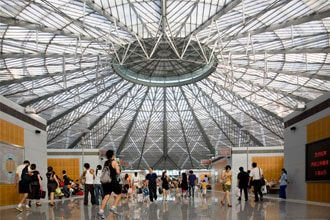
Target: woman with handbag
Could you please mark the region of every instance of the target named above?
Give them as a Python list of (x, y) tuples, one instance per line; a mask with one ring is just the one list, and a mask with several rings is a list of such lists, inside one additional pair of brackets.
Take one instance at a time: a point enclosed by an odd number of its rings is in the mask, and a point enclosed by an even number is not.
[(226, 198), (228, 207), (232, 207), (230, 200), (230, 194), (232, 182), (232, 177), (231, 166), (227, 165), (225, 168), (225, 169), (222, 174), (222, 179), (224, 180), (223, 185), (223, 189), (225, 193), (222, 198), (221, 203), (223, 205), (225, 204), (225, 200)]
[(47, 170), (48, 172), (46, 173), (47, 181), (48, 196), (50, 200), (50, 205), (53, 206), (55, 205), (54, 201), (55, 193), (56, 189), (58, 188), (59, 184), (57, 177), (52, 167), (50, 165)]
[(31, 203), (31, 200), (37, 200), (36, 203), (36, 207), (41, 206), (40, 199), (40, 192), (42, 189), (41, 178), (39, 173), (40, 172), (36, 170), (36, 164), (31, 164), (30, 168), (31, 170), (31, 175), (30, 189), (29, 198)]

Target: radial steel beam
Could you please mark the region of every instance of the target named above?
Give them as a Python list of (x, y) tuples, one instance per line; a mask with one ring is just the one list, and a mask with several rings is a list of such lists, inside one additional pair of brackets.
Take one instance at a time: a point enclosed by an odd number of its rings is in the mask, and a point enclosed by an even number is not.
[(96, 39), (95, 38), (83, 35), (80, 36), (81, 35), (74, 34), (71, 32), (50, 27), (47, 27), (41, 24), (38, 24), (22, 20), (14, 18), (4, 17), (5, 16), (0, 16), (0, 19), (1, 23), (6, 24), (10, 26), (15, 26), (24, 28), (30, 30), (37, 30), (41, 32), (47, 33), (51, 33), (55, 35), (59, 35), (68, 37), (72, 38), (76, 38), (78, 39), (80, 37), (81, 40), (93, 41)]
[[(325, 53), (330, 53), (330, 47), (325, 47), (323, 48), (290, 48), (280, 49), (262, 50), (255, 50), (248, 55), (254, 56), (252, 55), (256, 54), (262, 54), (262, 55), (266, 53), (269, 54), (302, 54)], [(246, 50), (242, 51), (232, 51), (232, 50), (229, 52), (233, 55), (246, 55)], [(225, 52), (224, 50), (223, 53)]]
[[(267, 110), (260, 106), (255, 103), (249, 101), (232, 91), (230, 91), (226, 88), (208, 79), (203, 83), (203, 84), (211, 89), (223, 99), (230, 103), (237, 108), (252, 118), (252, 119), (260, 124), (276, 136), (283, 140), (283, 119), (274, 113)], [(209, 86), (206, 82), (210, 83), (213, 86)]]
[(139, 35), (123, 23), (117, 18), (113, 16), (113, 15), (108, 12), (109, 11), (95, 3), (95, 1), (93, 0), (79, 0), (83, 2), (84, 2), (93, 10), (99, 14), (103, 16), (113, 23), (117, 26), (121, 28), (124, 32), (125, 31), (130, 34), (134, 37), (134, 36)]
[(118, 148), (116, 152), (116, 155), (120, 155), (120, 154), (124, 147), (127, 142), (129, 135), (137, 118), (137, 117), (144, 102), (149, 91), (149, 87), (150, 88), (149, 86), (145, 94), (142, 99), (141, 103), (140, 104), (136, 110), (136, 111), (128, 127), (127, 128), (126, 132), (121, 140)]
[[(42, 79), (59, 75), (63, 74), (62, 71), (61, 71), (50, 74), (38, 75), (22, 77), (22, 78), (13, 79), (0, 81), (0, 86), (9, 85), (11, 85), (17, 83), (30, 82), (30, 81)], [(69, 70), (66, 71), (66, 74), (71, 74), (76, 72), (79, 71), (84, 72), (82, 71), (94, 70), (95, 68), (95, 66), (91, 66), (93, 67), (80, 68)]]
[[(77, 55), (69, 53), (46, 53), (42, 52), (40, 53), (1, 53), (0, 55), (0, 59), (5, 59), (9, 58), (13, 59), (14, 58), (18, 59), (21, 58), (27, 59), (44, 58), (54, 58), (54, 59), (58, 58), (62, 58), (63, 56), (66, 58), (68, 58), (78, 56), (82, 54), (77, 54)], [(84, 56), (89, 57), (87, 58), (93, 57), (97, 57), (99, 54), (84, 53)], [(109, 56), (107, 55), (106, 55), (104, 56)]]
[[(231, 77), (237, 82), (241, 81), (242, 82), (251, 86), (252, 87), (258, 87), (259, 90), (263, 89), (267, 90), (272, 93), (276, 94), (280, 94), (286, 97), (288, 97), (292, 99), (307, 103), (307, 102), (311, 101), (311, 100), (305, 97), (299, 96), (279, 89), (267, 86), (248, 80), (243, 79), (243, 77), (238, 78), (234, 77)], [(243, 74), (246, 74), (246, 72), (234, 70)], [(213, 77), (223, 80), (222, 78), (218, 77), (217, 77), (213, 75)], [(227, 73), (227, 77), (229, 77), (228, 75)], [(218, 73), (221, 74), (223, 73)]]
[[(155, 97), (153, 101), (152, 102), (151, 110), (149, 118), (147, 122), (147, 126), (146, 128), (144, 137), (142, 147), (140, 154), (140, 155), (137, 168), (140, 169), (141, 161), (143, 157), (144, 151), (145, 146), (149, 130), (150, 126), (150, 122), (151, 122), (152, 115), (155, 109), (154, 108), (155, 103), (156, 101), (156, 97)], [(158, 89), (157, 89), (155, 93), (155, 96), (157, 95)]]
[(166, 98), (167, 94), (166, 87), (164, 87), (163, 90), (163, 156), (166, 157), (167, 157), (168, 153), (168, 149), (167, 132), (167, 113)]
[(166, 31), (167, 15), (167, 0), (161, 0), (161, 26), (163, 35), (165, 36)]
[(186, 17), (182, 22), (182, 23), (177, 31), (175, 30), (172, 31), (175, 32), (176, 32), (175, 37), (178, 37), (179, 36), (181, 31), (187, 23), (188, 19), (192, 16), (191, 15), (195, 9), (198, 5), (198, 4), (200, 1), (201, 0), (196, 0), (193, 4), (192, 8), (190, 10), (189, 14), (186, 15), (185, 17)]
[[(216, 103), (212, 97), (211, 97), (205, 92), (195, 83), (194, 85), (198, 88), (201, 93), (203, 97), (205, 97), (217, 108), (228, 118), (240, 129), (244, 128), (243, 127), (237, 120), (232, 117), (229, 113)], [(244, 133), (251, 138), (249, 139), (252, 140), (255, 144), (257, 146), (263, 146), (263, 144), (253, 135), (248, 131), (246, 130), (242, 132)], [(203, 107), (206, 112), (208, 112), (208, 113), (214, 122), (216, 123), (220, 130), (224, 131), (223, 130), (218, 122), (216, 122), (215, 118), (212, 116), (210, 112), (205, 105), (203, 105), (198, 97), (192, 92), (194, 95), (197, 101), (199, 101)], [(192, 90), (189, 86), (188, 88), (192, 91)]]
[(201, 24), (195, 29), (187, 35), (186, 34), (186, 38), (189, 38), (191, 34), (192, 35), (195, 35), (202, 30), (208, 26), (214, 21), (217, 20), (224, 15), (233, 9), (243, 1), (241, 0), (232, 0), (234, 1), (230, 1), (227, 5), (224, 6), (218, 11), (213, 15), (209, 17), (206, 21)]
[[(47, 137), (49, 138), (48, 143), (50, 143), (63, 133), (65, 131), (75, 124), (80, 120), (90, 113), (93, 109), (98, 107), (103, 102), (99, 102), (93, 107), (95, 108), (90, 108), (91, 109), (87, 110), (89, 108), (87, 107), (86, 108), (87, 111), (86, 112), (81, 115), (77, 117), (72, 121), (69, 121), (71, 122), (65, 124), (64, 128), (61, 128), (60, 132), (59, 132), (55, 134), (56, 135), (52, 134)], [(107, 95), (103, 101), (105, 101), (109, 100), (111, 96), (109, 94), (108, 97)], [(119, 91), (121, 89), (129, 83), (127, 83), (118, 88)], [(53, 129), (54, 131), (60, 127), (58, 126), (54, 128)], [(92, 103), (87, 103), (91, 106), (94, 104)], [(99, 95), (101, 93), (95, 93)], [(63, 124), (64, 123), (60, 124), (63, 125)], [(52, 128), (49, 129), (52, 130), (52, 129)]]
[(184, 140), (186, 148), (186, 150), (188, 154), (192, 169), (193, 167), (194, 169), (194, 167), (191, 154), (188, 143), (186, 135), (184, 128), (184, 127), (180, 111), (178, 107), (178, 103), (175, 93), (175, 91), (173, 91), (175, 104), (177, 109), (177, 113), (179, 117), (179, 121), (181, 126), (182, 133)]
[(191, 105), (190, 104), (188, 99), (182, 87), (180, 87), (180, 89), (187, 104), (189, 108), (191, 113), (192, 113), (193, 118), (198, 128), (201, 133), (203, 139), (206, 145), (206, 146), (209, 150), (211, 154), (215, 155), (215, 149), (207, 135), (201, 123), (197, 117)]
[[(280, 70), (268, 67), (268, 72), (272, 72), (281, 74), (288, 75), (304, 77), (311, 79), (318, 79), (323, 80), (330, 81), (330, 75), (326, 75), (310, 74), (305, 74), (304, 72), (292, 71)], [(233, 63), (233, 67), (238, 67), (248, 69), (259, 70), (264, 72), (265, 68), (264, 66), (256, 66), (241, 64), (237, 63)]]
[(83, 100), (83, 101), (76, 105), (70, 108), (59, 114), (47, 121), (47, 126), (49, 126), (53, 123), (57, 121), (57, 120), (70, 113), (74, 110), (76, 110), (76, 109), (90, 101), (96, 97), (100, 94), (105, 92), (112, 87), (115, 86), (122, 81), (124, 80), (120, 79), (119, 80), (115, 82), (109, 86), (103, 89), (98, 93), (96, 93)]
[(75, 89), (79, 87), (98, 80), (106, 77), (106, 75), (103, 75), (99, 78), (93, 78), (77, 84), (71, 86), (63, 89), (57, 90), (51, 93), (46, 94), (42, 96), (37, 97), (37, 98), (25, 101), (26, 102), (18, 103), (22, 106), (25, 107), (29, 105), (31, 105), (38, 102), (56, 95), (67, 92), (73, 89)]
[(284, 21), (279, 23), (271, 24), (265, 26), (254, 30), (249, 30), (245, 32), (241, 33), (240, 33), (234, 36), (226, 37), (222, 38), (222, 42), (228, 41), (235, 40), (246, 37), (247, 37), (249, 33), (251, 36), (254, 35), (260, 34), (265, 32), (269, 32), (288, 27), (305, 23), (313, 21), (316, 21), (321, 20), (325, 18), (330, 17), (330, 9), (320, 12), (315, 12), (308, 15), (303, 16), (294, 18), (294, 19), (288, 20), (284, 20)]
[(139, 15), (134, 4), (130, 1), (132, 0), (128, 0), (128, 2), (131, 8), (134, 12), (136, 14), (137, 18), (143, 25), (145, 29), (148, 33), (150, 37), (154, 37), (153, 36), (151, 32), (144, 21), (143, 22), (143, 18), (142, 20), (140, 15), (139, 17)]
[[(91, 131), (106, 115), (129, 93), (135, 85), (133, 85), (124, 93), (105, 111), (88, 127), (88, 130)], [(68, 147), (68, 149), (71, 149), (75, 147), (83, 138), (84, 137), (86, 136), (87, 132), (82, 132)]]

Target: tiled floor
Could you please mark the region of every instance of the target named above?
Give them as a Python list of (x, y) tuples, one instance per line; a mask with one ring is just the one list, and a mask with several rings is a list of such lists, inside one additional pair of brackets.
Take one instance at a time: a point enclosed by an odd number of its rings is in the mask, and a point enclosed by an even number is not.
[[(203, 220), (214, 219), (288, 219), (313, 219), (317, 220), (326, 219), (330, 219), (330, 206), (323, 206), (283, 201), (279, 201), (271, 199), (266, 199), (262, 202), (256, 204), (252, 201), (239, 203), (234, 197), (233, 208), (219, 205), (219, 199), (220, 193), (214, 192), (208, 194), (205, 198), (197, 197), (193, 199), (184, 199), (171, 197), (169, 201), (163, 202), (160, 198), (157, 202), (151, 203), (140, 203), (124, 200), (123, 199), (121, 205), (117, 210), (122, 214), (119, 216), (106, 212), (106, 219), (147, 219), (151, 220), (162, 219), (178, 220), (183, 219), (195, 220), (199, 219)], [(47, 219), (51, 220), (60, 219), (70, 220), (87, 219), (101, 219), (97, 216), (98, 206), (84, 206), (81, 199), (68, 200), (57, 202), (56, 207), (49, 207), (45, 202), (41, 208), (33, 207), (31, 211), (24, 211), (21, 213), (14, 208), (0, 209), (0, 220), (15, 219), (27, 219), (32, 220)]]

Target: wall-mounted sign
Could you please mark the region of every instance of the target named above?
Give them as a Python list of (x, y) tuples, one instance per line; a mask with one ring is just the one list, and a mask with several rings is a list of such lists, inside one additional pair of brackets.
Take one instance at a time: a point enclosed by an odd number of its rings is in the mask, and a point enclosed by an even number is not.
[(308, 144), (306, 144), (306, 175), (305, 177), (306, 181), (326, 181), (326, 180), (330, 181), (330, 138), (328, 138), (323, 140)]
[(3, 184), (13, 184), (15, 179), (16, 169), (18, 165), (22, 164), (24, 157), (24, 148), (23, 148), (19, 146), (9, 144), (2, 142), (0, 142), (0, 183)]
[(219, 149), (219, 153), (218, 156), (223, 157), (227, 157), (231, 156), (231, 148), (227, 147), (223, 147)]

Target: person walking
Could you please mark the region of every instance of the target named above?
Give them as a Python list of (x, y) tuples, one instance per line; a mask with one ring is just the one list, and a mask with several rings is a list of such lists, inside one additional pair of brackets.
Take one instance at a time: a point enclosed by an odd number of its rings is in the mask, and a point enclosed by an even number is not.
[(90, 192), (91, 196), (91, 201), (92, 205), (94, 205), (96, 204), (95, 200), (94, 189), (94, 178), (95, 180), (94, 170), (90, 168), (90, 164), (89, 163), (85, 163), (84, 166), (85, 170), (83, 173), (83, 178), (85, 178), (84, 189), (84, 205), (88, 205), (88, 195)]
[(161, 179), (162, 183), (163, 197), (163, 201), (167, 201), (167, 197), (169, 192), (169, 179), (167, 175), (167, 172), (165, 171), (163, 171)]
[(149, 193), (150, 201), (153, 202), (153, 200), (157, 200), (157, 174), (153, 172), (153, 168), (151, 167), (149, 168), (149, 172), (146, 176), (147, 184), (149, 191)]
[(188, 189), (189, 195), (190, 198), (191, 196), (194, 197), (195, 189), (195, 187), (197, 179), (196, 175), (194, 174), (192, 170), (190, 170), (189, 173), (188, 181), (189, 183)]
[(182, 196), (187, 197), (188, 183), (187, 175), (184, 171), (182, 174), (181, 184)]
[(138, 172), (135, 172), (133, 177), (132, 180), (132, 185), (133, 195), (133, 199), (135, 196), (136, 198), (138, 194), (138, 190), (139, 191), (141, 186), (140, 185), (140, 176)]
[(106, 156), (108, 160), (104, 163), (103, 169), (105, 169), (105, 167), (109, 167), (110, 173), (111, 182), (107, 183), (102, 183), (103, 193), (104, 191), (104, 196), (98, 214), (99, 215), (103, 218), (104, 218), (104, 209), (113, 191), (114, 195), (115, 198), (113, 203), (111, 207), (110, 205), (110, 210), (115, 213), (117, 212), (117, 207), (119, 203), (121, 196), (121, 187), (119, 183), (120, 179), (119, 180), (121, 171), (119, 165), (115, 159), (114, 151), (113, 150), (109, 150), (106, 152)]
[(65, 197), (68, 197), (66, 198), (70, 197), (70, 191), (68, 186), (71, 185), (72, 180), (67, 176), (67, 174), (66, 170), (62, 170), (62, 174), (63, 174), (62, 178), (64, 183), (63, 190), (63, 194), (64, 192)]
[(281, 171), (282, 172), (281, 175), (279, 182), (280, 183), (279, 198), (286, 199), (286, 189), (288, 181), (287, 178), (287, 172), (283, 167)]
[(31, 167), (31, 175), (30, 190), (29, 197), (30, 201), (32, 200), (36, 200), (36, 206), (41, 206), (40, 199), (40, 191), (42, 190), (42, 186), (41, 179), (39, 171), (36, 170), (36, 164), (31, 164), (30, 169)]
[(226, 198), (228, 207), (232, 207), (230, 200), (230, 194), (232, 182), (232, 177), (231, 166), (227, 165), (225, 168), (225, 169), (222, 174), (222, 179), (224, 180), (223, 189), (225, 193), (222, 198), (221, 203), (223, 205), (225, 204), (225, 200)]
[(48, 172), (46, 173), (47, 181), (48, 198), (50, 199), (50, 205), (53, 206), (55, 205), (54, 201), (55, 191), (58, 187), (59, 185), (59, 181), (56, 174), (55, 173), (53, 169), (53, 167), (49, 166), (47, 169)]
[[(263, 178), (263, 170), (257, 166), (257, 163), (253, 162), (252, 164), (252, 168), (250, 174), (250, 185), (252, 185), (253, 186), (255, 198), (255, 202), (257, 202), (259, 201), (259, 197), (260, 195), (260, 200), (263, 201), (263, 195), (261, 191), (261, 188), (263, 184), (262, 182)], [(252, 180), (252, 184), (251, 183)]]
[(104, 196), (103, 189), (101, 184), (100, 179), (102, 172), (102, 167), (101, 165), (97, 165), (96, 169), (94, 182), (95, 200), (95, 204), (98, 205), (99, 205), (99, 201), (100, 195), (102, 199)]
[(237, 184), (240, 191), (239, 197), (238, 200), (241, 201), (242, 195), (242, 191), (244, 191), (245, 202), (246, 201), (248, 201), (248, 188), (249, 178), (249, 174), (246, 172), (245, 172), (243, 167), (240, 167), (239, 170), (240, 171), (237, 176), (237, 178), (238, 184)]
[(19, 203), (16, 209), (22, 212), (23, 210), (22, 208), (25, 203), (26, 208), (28, 209), (31, 207), (26, 203), (27, 201), (28, 195), (30, 191), (29, 185), (30, 181), (29, 168), (30, 162), (27, 160), (25, 160), (22, 165), (21, 163), (16, 169), (15, 182), (17, 187), (18, 184), (18, 191), (22, 196), (22, 198)]

